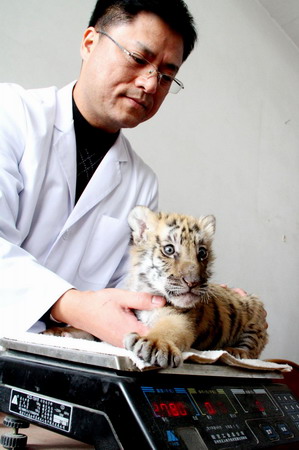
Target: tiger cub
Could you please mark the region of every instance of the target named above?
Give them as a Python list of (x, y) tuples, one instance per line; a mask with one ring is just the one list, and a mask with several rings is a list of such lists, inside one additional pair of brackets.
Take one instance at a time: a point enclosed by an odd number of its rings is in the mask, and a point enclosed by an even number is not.
[(215, 216), (209, 216), (198, 218), (176, 214), (155, 213), (146, 207), (138, 206), (131, 211), (128, 220), (132, 230), (131, 267), (129, 281), (129, 290), (147, 292), (165, 297), (168, 303), (163, 307), (148, 311), (135, 311), (137, 317), (151, 328), (145, 337), (132, 332), (125, 337), (124, 346), (146, 362), (163, 367), (176, 367), (182, 363), (182, 352), (194, 348), (200, 350), (223, 349), (238, 358), (257, 358), (267, 343), (268, 338), (265, 326), (265, 313), (262, 302), (256, 296), (250, 295), (242, 297), (237, 293), (227, 288), (209, 282), (213, 260), (212, 242), (215, 230)]

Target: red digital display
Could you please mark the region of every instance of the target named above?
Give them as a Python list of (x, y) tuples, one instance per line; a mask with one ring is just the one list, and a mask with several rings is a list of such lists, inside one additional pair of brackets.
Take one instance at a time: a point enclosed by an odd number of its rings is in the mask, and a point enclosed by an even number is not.
[(222, 389), (220, 390), (211, 389), (209, 390), (199, 390), (195, 393), (192, 393), (192, 397), (200, 410), (204, 415), (214, 416), (219, 415), (227, 415), (236, 413), (235, 409), (226, 395)]
[(217, 410), (214, 405), (210, 402), (206, 401), (205, 403), (204, 401), (204, 406), (206, 410), (209, 415), (215, 415), (217, 412)]
[(153, 409), (156, 415), (162, 417), (178, 417), (187, 416), (189, 413), (187, 407), (187, 406), (184, 402), (180, 401), (153, 401), (152, 404)]
[(255, 403), (255, 405), (258, 411), (263, 412), (265, 412), (265, 407), (263, 403), (259, 400), (256, 400)]
[(263, 416), (267, 414), (274, 410), (277, 410), (277, 408), (274, 404), (271, 399), (268, 395), (265, 389), (258, 388), (256, 389), (232, 389), (232, 393), (233, 393), (245, 412), (248, 413), (255, 413), (260, 412)]
[(203, 403), (207, 414), (211, 415), (222, 414), (226, 414), (229, 412), (227, 407), (225, 403), (222, 401), (217, 401), (211, 402), (212, 401), (207, 401)]
[(196, 416), (200, 414), (190, 396), (185, 388), (166, 388), (164, 387), (158, 388), (143, 386), (142, 390), (150, 405), (155, 416), (161, 418), (183, 418), (187, 416)]

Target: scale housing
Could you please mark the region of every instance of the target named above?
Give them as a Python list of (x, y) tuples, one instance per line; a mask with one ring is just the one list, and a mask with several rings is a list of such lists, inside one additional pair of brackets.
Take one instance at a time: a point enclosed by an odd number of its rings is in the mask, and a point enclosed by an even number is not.
[(122, 449), (129, 450), (133, 448), (162, 450), (241, 449), (245, 450), (274, 447), (288, 449), (299, 448), (299, 402), (284, 383), (282, 375), (275, 372), (262, 372), (217, 365), (201, 365), (187, 362), (177, 369), (169, 369), (138, 371), (129, 358), (111, 355), (87, 354), (74, 350), (53, 348), (37, 344), (31, 344), (6, 338), (0, 341), (4, 349), (0, 354), (0, 410), (50, 430), (92, 445), (97, 449), (117, 450)]

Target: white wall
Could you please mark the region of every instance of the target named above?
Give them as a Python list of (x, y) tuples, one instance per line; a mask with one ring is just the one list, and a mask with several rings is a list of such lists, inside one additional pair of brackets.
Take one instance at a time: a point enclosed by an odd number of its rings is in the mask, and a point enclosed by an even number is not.
[[(271, 19), (256, 0), (186, 0), (198, 24), (200, 40), (195, 50), (180, 71), (179, 77), (185, 83), (186, 89), (176, 96), (171, 94), (155, 118), (133, 130), (126, 131), (136, 150), (156, 171), (160, 179), (161, 209), (196, 215), (211, 213), (216, 215), (218, 225), (215, 243), (217, 257), (214, 280), (255, 292), (264, 300), (268, 314), (270, 341), (262, 356), (266, 358), (284, 358), (299, 362), (299, 280), (299, 175), (299, 54), (298, 50)], [(37, 87), (55, 84), (60, 86), (77, 77), (80, 68), (79, 47), (81, 36), (95, 2), (90, 0), (1, 0), (0, 29), (0, 81), (15, 81), (27, 87)]]

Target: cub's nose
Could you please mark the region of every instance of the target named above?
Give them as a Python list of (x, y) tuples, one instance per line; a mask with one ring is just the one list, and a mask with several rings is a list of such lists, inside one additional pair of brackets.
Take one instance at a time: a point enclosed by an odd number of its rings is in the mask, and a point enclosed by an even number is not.
[(185, 276), (185, 277), (182, 278), (185, 283), (186, 283), (189, 288), (193, 288), (199, 285), (200, 280), (198, 278)]

